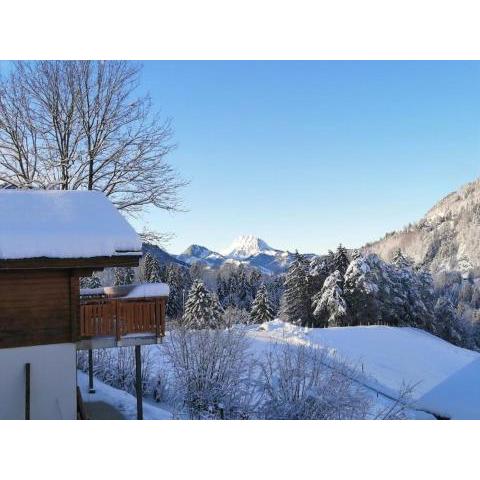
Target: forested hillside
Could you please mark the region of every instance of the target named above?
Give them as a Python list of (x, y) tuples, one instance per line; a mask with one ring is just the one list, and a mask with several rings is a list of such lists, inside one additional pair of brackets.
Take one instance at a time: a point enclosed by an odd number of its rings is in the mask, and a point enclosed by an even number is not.
[(433, 272), (457, 270), (463, 272), (472, 272), (476, 275), (480, 266), (480, 179), (477, 179), (445, 197), (432, 207), (419, 222), (412, 224), (397, 232), (391, 232), (379, 241), (366, 245), (366, 250), (376, 253), (386, 260), (390, 260), (395, 252), (400, 249), (417, 263), (428, 266)]

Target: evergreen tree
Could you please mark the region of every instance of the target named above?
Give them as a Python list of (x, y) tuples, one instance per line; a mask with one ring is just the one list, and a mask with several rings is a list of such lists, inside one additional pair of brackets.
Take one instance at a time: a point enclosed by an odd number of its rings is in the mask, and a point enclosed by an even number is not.
[(433, 281), (432, 277), (429, 271), (426, 267), (421, 267), (414, 269), (407, 267), (412, 277), (411, 286), (409, 293), (411, 317), (413, 320), (412, 325), (419, 328), (423, 328), (434, 333), (434, 326), (435, 320), (434, 316), (435, 296)]
[(333, 265), (332, 267), (333, 271), (338, 271), (343, 278), (347, 269), (350, 263), (350, 261), (347, 250), (341, 243), (338, 247), (333, 257)]
[(134, 283), (134, 272), (133, 268), (129, 267), (116, 267), (114, 273), (114, 286), (127, 285)]
[(217, 296), (223, 308), (232, 307), (237, 308), (239, 303), (238, 296), (238, 290), (237, 282), (238, 284), (237, 268), (230, 265), (220, 268), (217, 277)]
[(80, 288), (85, 289), (92, 289), (99, 288), (101, 287), (101, 283), (99, 277), (95, 274), (90, 275), (92, 276), (86, 277), (81, 277), (80, 280)]
[(330, 270), (333, 260), (333, 258), (331, 263), (327, 257), (316, 256), (310, 261), (309, 268), (309, 284), (310, 296), (313, 297), (321, 290), (325, 280), (330, 274)]
[(166, 314), (170, 318), (177, 318), (182, 316), (183, 314), (184, 305), (188, 291), (191, 285), (191, 281), (188, 270), (182, 267), (172, 264), (167, 267), (167, 275), (166, 282), (170, 288), (170, 292), (167, 304)]
[(328, 276), (323, 285), (321, 290), (313, 297), (312, 305), (314, 310), (313, 314), (315, 318), (315, 327), (342, 326), (346, 324), (347, 312), (347, 305), (343, 295), (343, 278), (338, 270)]
[(252, 299), (251, 294), (247, 273), (244, 265), (240, 265), (237, 272), (236, 277), (236, 289), (237, 299), (236, 306), (242, 309), (249, 310), (251, 306)]
[(334, 269), (335, 271), (334, 265), (334, 261), (335, 255), (333, 251), (329, 249), (325, 258), (327, 266), (328, 272), (328, 274), (333, 273)]
[(400, 248), (398, 248), (393, 255), (391, 263), (397, 267), (400, 268), (411, 268), (413, 265), (413, 261), (409, 258), (403, 255), (403, 254)]
[(308, 269), (309, 265), (304, 256), (296, 252), (294, 260), (290, 266), (285, 277), (285, 288), (282, 300), (282, 314), (288, 322), (304, 326), (308, 326), (313, 323), (313, 319), (308, 279)]
[(143, 282), (150, 283), (157, 283), (166, 281), (166, 268), (162, 269), (156, 257), (155, 257), (148, 252), (144, 257), (141, 267), (141, 271), (140, 275)]
[(223, 311), (218, 301), (206, 288), (201, 280), (195, 280), (190, 288), (185, 305), (185, 310), (183, 316), (183, 323), (187, 328), (194, 329), (219, 328), (223, 326), (222, 315)]
[(266, 287), (263, 283), (258, 290), (254, 300), (252, 306), (250, 314), (252, 323), (262, 323), (267, 322), (273, 320), (274, 316), (274, 312), (269, 300), (268, 296), (268, 292)]
[(248, 295), (250, 302), (249, 309), (251, 309), (255, 298), (257, 294), (258, 290), (262, 284), (262, 275), (257, 269), (253, 268), (250, 272), (248, 278)]
[(376, 255), (371, 254), (366, 256), (361, 255), (351, 262), (345, 274), (343, 292), (345, 300), (348, 306), (349, 314), (349, 325), (358, 325), (376, 323), (382, 323), (382, 314), (381, 303), (379, 297), (380, 290), (379, 283), (381, 283), (380, 275), (379, 260)]
[(217, 274), (217, 297), (219, 301), (223, 308), (225, 308), (228, 306), (225, 302), (226, 297), (227, 299), (228, 292), (227, 283), (224, 278), (219, 275), (221, 274)]
[(281, 301), (284, 291), (284, 279), (283, 275), (279, 275), (274, 277), (267, 277), (266, 281), (265, 283), (268, 291), (268, 295), (275, 315), (277, 315), (280, 308)]
[(446, 297), (440, 297), (437, 301), (435, 307), (435, 333), (442, 338), (457, 345), (461, 345), (464, 337), (461, 324), (454, 307), (450, 300)]

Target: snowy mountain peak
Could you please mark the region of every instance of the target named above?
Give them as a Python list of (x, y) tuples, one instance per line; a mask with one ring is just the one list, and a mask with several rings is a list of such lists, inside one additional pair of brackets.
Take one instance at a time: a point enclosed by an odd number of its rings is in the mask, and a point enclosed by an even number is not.
[(228, 248), (221, 252), (225, 256), (236, 258), (247, 258), (260, 253), (275, 253), (275, 251), (264, 241), (253, 235), (243, 235), (234, 240), (234, 242)]
[(184, 256), (189, 256), (201, 258), (205, 258), (215, 252), (213, 252), (207, 248), (203, 246), (195, 244), (188, 246), (188, 248), (181, 254)]

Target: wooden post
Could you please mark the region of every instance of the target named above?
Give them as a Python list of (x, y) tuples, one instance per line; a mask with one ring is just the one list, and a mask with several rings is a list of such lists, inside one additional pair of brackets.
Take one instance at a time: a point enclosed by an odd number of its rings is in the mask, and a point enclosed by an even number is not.
[(162, 337), (165, 336), (166, 307), (166, 302), (168, 301), (164, 298), (162, 298), (160, 302), (160, 306), (161, 314), (160, 312), (161, 330), (161, 335)]
[(94, 394), (95, 392), (93, 377), (93, 352), (90, 348), (88, 351), (88, 364), (89, 384), (89, 393)]
[(25, 420), (30, 420), (30, 367), (30, 363), (26, 363), (25, 366)]
[(155, 301), (155, 320), (156, 336), (157, 341), (161, 334), (160, 326), (161, 322), (161, 311), (160, 300), (157, 298)]
[(143, 399), (142, 390), (141, 367), (141, 346), (136, 344), (135, 349), (135, 354), (136, 376), (136, 388), (137, 410), (137, 420), (143, 420)]
[(115, 315), (115, 321), (116, 335), (116, 339), (117, 343), (120, 340), (121, 336), (121, 327), (119, 313), (119, 303), (117, 300), (113, 300)]

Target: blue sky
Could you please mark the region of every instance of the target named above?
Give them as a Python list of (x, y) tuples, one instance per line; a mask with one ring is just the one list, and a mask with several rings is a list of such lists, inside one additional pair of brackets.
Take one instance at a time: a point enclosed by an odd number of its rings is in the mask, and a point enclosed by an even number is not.
[[(205, 62), (158, 61), (143, 63), (141, 89), (150, 93), (157, 108), (173, 119), (177, 148), (170, 156), (170, 161), (182, 176), (191, 182), (182, 192), (185, 213), (151, 211), (135, 224), (139, 228), (144, 222), (154, 229), (175, 234), (167, 249), (176, 254), (194, 242), (218, 251), (224, 248), (239, 234), (255, 234), (275, 248), (321, 253), (334, 248), (341, 242), (348, 247), (358, 247), (418, 219), (441, 197), (480, 174), (480, 62), (383, 62), (365, 61), (269, 62), (211, 61)], [(2, 70), (8, 68), (8, 62), (2, 62)]]
[(478, 176), (480, 163), (480, 64), (476, 62), (181, 62), (144, 62), (142, 84), (165, 115), (173, 117), (178, 147), (169, 157), (180, 173), (192, 183), (182, 192), (187, 213), (152, 212), (145, 217), (151, 227), (176, 234), (167, 249), (177, 254), (193, 242), (215, 250), (224, 249), (237, 235), (253, 233), (277, 248), (321, 253), (341, 242), (349, 247), (357, 247), (419, 218), (442, 196)]

